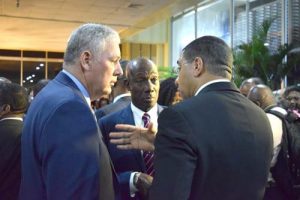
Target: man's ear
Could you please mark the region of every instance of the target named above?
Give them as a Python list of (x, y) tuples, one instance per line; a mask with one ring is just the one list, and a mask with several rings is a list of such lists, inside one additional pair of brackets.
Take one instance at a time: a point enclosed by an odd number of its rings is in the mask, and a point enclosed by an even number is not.
[(1, 108), (0, 112), (0, 116), (2, 116), (8, 113), (10, 113), (11, 109), (9, 104), (5, 104), (0, 107)]
[(260, 107), (261, 107), (261, 103), (257, 100), (256, 102), (255, 100), (255, 104), (259, 106)]
[(124, 79), (124, 84), (129, 91), (131, 91), (131, 86), (130, 88), (129, 80), (127, 78), (126, 81)]
[(82, 68), (82, 70), (87, 71), (91, 70), (92, 65), (91, 67), (91, 65), (92, 55), (90, 51), (86, 51), (82, 52), (82, 53), (80, 57), (80, 61)]
[(199, 77), (203, 72), (204, 74), (204, 68), (203, 61), (201, 57), (197, 57), (194, 59), (193, 68), (193, 73), (194, 77)]

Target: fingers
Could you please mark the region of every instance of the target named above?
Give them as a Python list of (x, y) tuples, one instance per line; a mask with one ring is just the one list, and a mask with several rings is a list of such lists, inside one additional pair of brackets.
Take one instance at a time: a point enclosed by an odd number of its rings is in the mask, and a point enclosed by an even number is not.
[(131, 142), (130, 138), (119, 138), (117, 139), (111, 139), (110, 141), (112, 144), (121, 145), (119, 144), (123, 145), (127, 145), (131, 143)]
[(157, 130), (157, 129), (151, 121), (148, 128), (150, 134), (156, 134)]
[(112, 132), (109, 134), (110, 138), (121, 138), (119, 139), (124, 138), (128, 138), (133, 134), (130, 132)]
[(123, 150), (130, 150), (135, 148), (130, 144), (126, 144), (128, 145), (117, 145), (117, 148)]
[(124, 124), (118, 124), (114, 127), (118, 130), (121, 131), (125, 131), (130, 132), (135, 131), (137, 127), (132, 125)]

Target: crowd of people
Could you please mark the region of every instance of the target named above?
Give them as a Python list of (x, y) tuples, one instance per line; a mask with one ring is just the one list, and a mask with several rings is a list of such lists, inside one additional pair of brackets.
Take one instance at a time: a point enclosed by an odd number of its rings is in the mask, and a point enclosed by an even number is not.
[(183, 48), (178, 59), (178, 77), (173, 77), (160, 81), (157, 65), (148, 58), (141, 57), (130, 60), (121, 60), (120, 39), (116, 31), (105, 25), (88, 23), (79, 27), (71, 33), (64, 56), (63, 70), (52, 80), (41, 80), (30, 91), (4, 77), (0, 77), (0, 181), (0, 199), (51, 200), (81, 199), (86, 200), (194, 200), (198, 199), (213, 200), (295, 200), (300, 198), (300, 86), (287, 87), (278, 102), (275, 97), (272, 90), (256, 76), (243, 81), (239, 88), (232, 82), (233, 55), (230, 48), (222, 39), (212, 36), (204, 36), (196, 39)]

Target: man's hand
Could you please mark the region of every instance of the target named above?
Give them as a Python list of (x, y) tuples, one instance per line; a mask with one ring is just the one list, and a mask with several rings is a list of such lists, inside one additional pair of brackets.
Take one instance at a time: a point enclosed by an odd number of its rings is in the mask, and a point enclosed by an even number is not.
[(116, 125), (116, 129), (122, 131), (120, 132), (111, 132), (110, 134), (110, 138), (111, 138), (110, 142), (117, 145), (117, 148), (125, 150), (132, 149), (138, 149), (146, 151), (154, 151), (154, 143), (156, 131), (154, 127), (153, 128), (153, 123), (150, 123), (150, 124), (149, 128), (144, 128), (131, 125), (119, 124)]
[(136, 188), (138, 189), (138, 192), (142, 199), (144, 200), (148, 199), (148, 194), (150, 186), (151, 187), (153, 179), (153, 177), (147, 174), (143, 173), (139, 173), (138, 177), (135, 183), (134, 183)]

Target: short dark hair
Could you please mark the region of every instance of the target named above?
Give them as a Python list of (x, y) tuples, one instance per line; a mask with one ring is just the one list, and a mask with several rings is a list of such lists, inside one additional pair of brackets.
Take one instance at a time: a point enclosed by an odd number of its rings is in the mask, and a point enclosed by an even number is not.
[(203, 36), (193, 41), (189, 44), (183, 49), (183, 56), (186, 61), (191, 62), (197, 57), (201, 57), (202, 60), (208, 72), (212, 73), (211, 74), (231, 79), (232, 68), (233, 64), (233, 56), (230, 47), (221, 39), (217, 37), (213, 36)]
[(173, 101), (173, 100), (178, 88), (176, 82), (175, 84), (176, 78), (174, 77), (170, 77), (160, 82), (160, 87), (158, 99), (157, 103), (160, 105), (167, 106), (171, 105)]
[(14, 83), (0, 82), (0, 105), (8, 104), (11, 108), (11, 111), (16, 112), (25, 112), (27, 108), (28, 104), (28, 97), (26, 89), (18, 84)]
[(43, 79), (39, 80), (36, 84), (36, 86), (35, 84), (32, 90), (33, 92), (33, 97), (35, 97), (47, 84), (51, 81), (47, 79)]
[(300, 93), (300, 86), (291, 86), (289, 87), (284, 91), (283, 96), (285, 99), (289, 94), (290, 92), (295, 91)]

